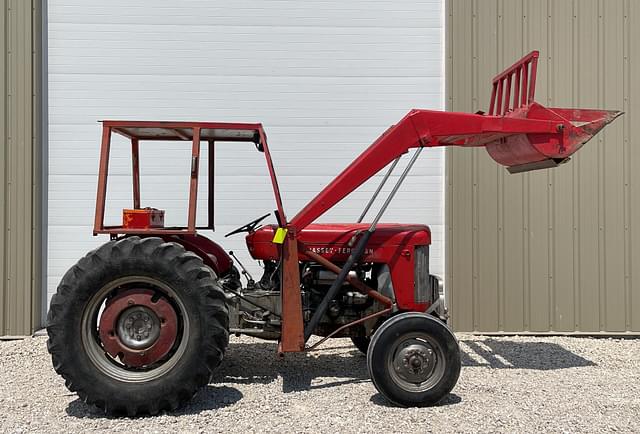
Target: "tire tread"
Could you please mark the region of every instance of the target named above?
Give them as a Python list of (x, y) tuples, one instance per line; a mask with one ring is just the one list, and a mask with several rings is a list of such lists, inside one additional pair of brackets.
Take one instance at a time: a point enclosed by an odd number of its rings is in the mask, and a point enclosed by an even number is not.
[[(217, 283), (215, 273), (203, 263), (202, 259), (192, 252), (186, 251), (179, 243), (167, 242), (159, 238), (142, 238), (134, 236), (106, 243), (84, 256), (64, 275), (52, 300), (47, 319), (48, 340), (47, 345), (55, 371), (65, 379), (65, 384), (70, 391), (77, 392), (81, 400), (102, 409), (108, 413), (121, 413), (133, 416), (140, 414), (155, 414), (164, 410), (174, 410), (191, 398), (199, 387), (205, 386), (221, 362), (229, 341), (229, 314), (223, 291)], [(70, 316), (81, 314), (79, 308), (81, 300), (89, 300), (92, 289), (86, 289), (83, 281), (107, 272), (118, 265), (126, 266), (128, 262), (136, 259), (140, 261), (148, 260), (155, 264), (163, 264), (170, 270), (190, 281), (191, 291), (181, 287), (181, 296), (194, 298), (202, 319), (203, 346), (196, 352), (197, 360), (188, 362), (194, 369), (189, 373), (183, 373), (189, 378), (179, 384), (167, 385), (168, 394), (163, 397), (131, 399), (115, 396), (107, 396), (95, 387), (95, 379), (85, 378), (74, 368), (79, 359), (68, 351), (70, 342), (78, 337), (73, 334), (81, 332), (70, 328)]]

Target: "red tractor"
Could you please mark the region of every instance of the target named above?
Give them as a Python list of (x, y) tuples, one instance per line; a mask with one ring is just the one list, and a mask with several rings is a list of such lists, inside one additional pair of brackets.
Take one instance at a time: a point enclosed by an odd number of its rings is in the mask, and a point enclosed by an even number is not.
[[(263, 125), (242, 123), (103, 121), (94, 234), (108, 234), (111, 240), (83, 257), (65, 274), (51, 303), (48, 319), (49, 348), (55, 370), (65, 378), (67, 387), (85, 401), (112, 413), (137, 414), (173, 410), (191, 398), (198, 388), (208, 383), (221, 362), (232, 333), (279, 341), (278, 353), (309, 351), (330, 337), (349, 337), (366, 356), (370, 377), (380, 393), (399, 406), (421, 406), (435, 404), (452, 390), (460, 374), (461, 360), (457, 340), (448, 326), (441, 279), (429, 273), (430, 229), (422, 224), (381, 223), (381, 218), (423, 149), (438, 146), (486, 147), (491, 157), (514, 172), (554, 167), (562, 163), (619, 113), (615, 111), (546, 108), (533, 101), (538, 53), (532, 52), (494, 79), (489, 114), (452, 113), (414, 109), (385, 132), (299, 212), (290, 220), (285, 213)], [(275, 197), (277, 225), (259, 225), (268, 213), (227, 234), (247, 233), (246, 242), (251, 257), (262, 262), (264, 273), (256, 282), (233, 255), (197, 231), (213, 228), (214, 142), (252, 142), (265, 157)], [(185, 141), (192, 144), (187, 226), (166, 227), (162, 210), (141, 207), (138, 157), (140, 141)], [(123, 211), (123, 225), (105, 226), (104, 217), (111, 134), (116, 133), (130, 139), (133, 165), (133, 207)], [(356, 223), (315, 224), (315, 220), (386, 166), (390, 166), (380, 185)], [(205, 227), (196, 227), (196, 205), (202, 141), (208, 142), (208, 221)], [(402, 155), (416, 149), (376, 216), (365, 222), (365, 215)], [(306, 345), (311, 335), (323, 337), (310, 346)]]

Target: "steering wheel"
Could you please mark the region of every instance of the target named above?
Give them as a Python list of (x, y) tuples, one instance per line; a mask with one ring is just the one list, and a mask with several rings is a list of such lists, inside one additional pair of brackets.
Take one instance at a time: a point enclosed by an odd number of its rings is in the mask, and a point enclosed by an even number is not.
[(228, 237), (235, 234), (245, 232), (253, 232), (256, 227), (257, 227), (259, 223), (270, 215), (270, 212), (232, 231), (226, 234), (225, 237)]

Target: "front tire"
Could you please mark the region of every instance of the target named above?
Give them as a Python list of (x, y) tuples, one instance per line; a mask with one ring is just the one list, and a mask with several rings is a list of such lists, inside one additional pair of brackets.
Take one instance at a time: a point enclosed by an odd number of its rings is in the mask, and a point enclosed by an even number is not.
[(167, 243), (159, 238), (128, 237), (117, 241), (112, 241), (89, 253), (66, 273), (52, 299), (47, 321), (48, 347), (56, 372), (63, 377), (69, 390), (76, 392), (84, 402), (95, 405), (108, 413), (134, 415), (147, 413), (155, 414), (163, 410), (174, 410), (191, 398), (198, 388), (207, 384), (222, 359), (228, 343), (228, 310), (223, 293), (212, 270), (204, 265), (201, 258), (176, 243)]
[(452, 390), (458, 379), (461, 367), (460, 351), (456, 338), (444, 323), (430, 315), (417, 312), (407, 312), (396, 315), (384, 322), (373, 335), (367, 354), (367, 363), (370, 376), (377, 390), (392, 403), (405, 407), (417, 407), (433, 405), (437, 403)]

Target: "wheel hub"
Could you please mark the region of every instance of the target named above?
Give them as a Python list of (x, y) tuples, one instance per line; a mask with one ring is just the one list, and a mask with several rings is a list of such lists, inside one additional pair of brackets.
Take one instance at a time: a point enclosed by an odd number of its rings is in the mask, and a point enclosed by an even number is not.
[(124, 364), (134, 367), (144, 367), (159, 361), (168, 354), (176, 341), (178, 320), (173, 306), (163, 297), (158, 297), (154, 291), (146, 289), (131, 289), (119, 294), (107, 302), (99, 323), (99, 334), (104, 348), (109, 355), (115, 358), (119, 356)]
[(160, 320), (153, 310), (145, 306), (140, 305), (131, 307), (122, 312), (117, 322), (117, 332), (118, 336), (124, 345), (130, 348), (137, 349), (147, 348), (154, 344), (160, 335), (161, 325)]
[(436, 362), (436, 358), (433, 350), (428, 343), (416, 340), (412, 340), (401, 345), (399, 351), (396, 352), (393, 361), (395, 371), (403, 379), (412, 383), (421, 383), (427, 380), (433, 372)]

